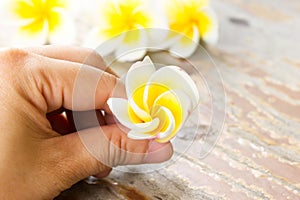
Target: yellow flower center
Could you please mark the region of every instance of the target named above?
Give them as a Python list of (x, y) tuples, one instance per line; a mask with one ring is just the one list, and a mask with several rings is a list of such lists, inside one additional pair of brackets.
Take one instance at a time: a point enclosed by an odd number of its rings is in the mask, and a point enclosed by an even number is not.
[(16, 16), (27, 21), (21, 27), (21, 31), (24, 31), (30, 34), (34, 34), (43, 30), (47, 26), (49, 32), (53, 32), (62, 22), (61, 15), (59, 12), (60, 9), (66, 8), (66, 1), (62, 0), (15, 0), (12, 4), (12, 9)]
[(203, 13), (203, 8), (208, 5), (208, 0), (170, 0), (166, 7), (167, 16), (170, 24), (170, 29), (184, 34), (189, 37), (193, 39), (193, 27), (197, 27), (198, 30), (201, 36), (205, 36), (212, 28), (212, 20), (204, 11)]
[[(150, 27), (151, 20), (149, 14), (142, 8), (143, 4), (141, 0), (121, 0), (117, 5), (112, 2), (108, 2), (108, 4), (103, 11), (104, 18), (108, 27), (100, 32), (109, 38), (116, 36), (124, 32), (140, 28), (145, 28)], [(123, 41), (130, 42), (139, 37), (137, 36), (129, 36)]]
[[(175, 127), (172, 133), (176, 133), (181, 124), (183, 119), (182, 112), (182, 108), (179, 100), (175, 93), (171, 91), (168, 87), (159, 84), (153, 83), (148, 86), (144, 85), (135, 90), (132, 96), (132, 100), (136, 103), (137, 106), (148, 114), (147, 116), (140, 116), (136, 113), (135, 113), (133, 108), (129, 104), (129, 117), (133, 123), (139, 123), (148, 122), (155, 118), (159, 118), (160, 122), (159, 126), (151, 133), (156, 135), (159, 131), (164, 132), (169, 126), (170, 120), (166, 112), (159, 108), (163, 107), (167, 108), (172, 114), (174, 118), (175, 122)], [(148, 87), (148, 94), (146, 103), (144, 100), (144, 95), (146, 87)]]

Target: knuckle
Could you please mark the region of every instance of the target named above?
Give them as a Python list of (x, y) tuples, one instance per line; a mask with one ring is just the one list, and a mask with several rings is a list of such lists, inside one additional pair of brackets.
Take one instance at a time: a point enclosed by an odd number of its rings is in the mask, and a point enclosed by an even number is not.
[(10, 48), (2, 51), (2, 57), (6, 58), (4, 59), (11, 63), (14, 63), (14, 66), (18, 66), (15, 64), (24, 64), (30, 53), (27, 51), (22, 49), (16, 48)]
[(28, 76), (28, 69), (33, 67), (35, 65), (36, 61), (36, 56), (32, 53), (26, 50), (17, 48), (10, 48), (6, 49), (1, 51), (3, 52), (0, 52), (0, 66), (1, 72), (9, 77), (16, 77), (21, 76), (26, 77), (27, 74)]
[(7, 48), (9, 49), (5, 49), (0, 52), (0, 74), (1, 78), (5, 79), (15, 84), (19, 83), (20, 80), (25, 79), (27, 71), (26, 69), (30, 62), (29, 62), (31, 55), (31, 53), (25, 50), (17, 48)]

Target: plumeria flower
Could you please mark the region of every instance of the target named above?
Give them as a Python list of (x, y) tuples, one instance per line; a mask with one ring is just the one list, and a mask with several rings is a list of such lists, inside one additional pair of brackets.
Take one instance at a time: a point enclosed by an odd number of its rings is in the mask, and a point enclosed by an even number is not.
[(217, 18), (213, 10), (209, 6), (208, 0), (165, 0), (165, 9), (169, 25), (170, 30), (174, 31), (181, 34), (181, 36), (172, 33), (169, 39), (174, 40), (169, 47), (170, 51), (179, 54), (180, 57), (187, 57), (191, 56), (196, 49), (200, 39), (209, 44), (215, 44), (218, 39), (218, 23)]
[(71, 14), (72, 9), (74, 9), (77, 1), (59, 0), (11, 0), (6, 2), (3, 8), (6, 8), (7, 17), (9, 17), (11, 22), (17, 27), (17, 35), (14, 39), (16, 44), (32, 44), (63, 43), (65, 44), (74, 42), (75, 36), (75, 28)]
[[(146, 0), (98, 0), (97, 12), (98, 16), (96, 17), (97, 21), (95, 26), (88, 35), (85, 42), (85, 46), (92, 47), (96, 47), (100, 44), (102, 44), (101, 48), (99, 48), (99, 53), (104, 56), (114, 52), (116, 58), (120, 61), (133, 61), (141, 59), (145, 55), (149, 37), (147, 28), (155, 27), (159, 28), (166, 27), (166, 20), (162, 20), (163, 18), (159, 17), (155, 12), (151, 12), (155, 5), (152, 1)], [(127, 53), (133, 50), (138, 50), (133, 52)]]
[(111, 110), (119, 122), (130, 129), (128, 137), (135, 139), (154, 139), (158, 142), (164, 143), (172, 139), (182, 126), (189, 115), (197, 106), (199, 101), (199, 94), (196, 85), (188, 74), (180, 68), (176, 66), (166, 66), (156, 70), (154, 65), (149, 57), (145, 57), (144, 61), (133, 64), (126, 75), (125, 82), (126, 92), (128, 99), (118, 98), (111, 98), (108, 100), (108, 104)]

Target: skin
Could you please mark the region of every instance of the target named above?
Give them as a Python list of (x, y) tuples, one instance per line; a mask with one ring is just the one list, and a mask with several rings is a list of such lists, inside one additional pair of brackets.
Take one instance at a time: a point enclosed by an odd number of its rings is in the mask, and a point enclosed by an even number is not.
[[(77, 182), (91, 175), (106, 177), (114, 166), (123, 165), (164, 162), (172, 156), (172, 147), (170, 143), (161, 144), (148, 140), (133, 140), (128, 138), (122, 129), (114, 121), (106, 103), (119, 80), (110, 69), (106, 68), (101, 56), (89, 49), (67, 46), (43, 46), (20, 49), (0, 49), (0, 56), (0, 136), (0, 199), (52, 199)], [(73, 108), (73, 92), (75, 81), (83, 62), (90, 66), (92, 73), (86, 75), (83, 87), (90, 88), (90, 76), (100, 75), (101, 77), (96, 87), (96, 91), (86, 93), (87, 98), (78, 106)], [(82, 119), (79, 126), (80, 132), (86, 135), (94, 145), (93, 149), (85, 148), (74, 125), (72, 112), (78, 114), (78, 119)], [(89, 120), (96, 111), (99, 120), (95, 123)], [(118, 92), (121, 97), (125, 90), (121, 86)], [(107, 113), (103, 116), (99, 110), (103, 110)], [(67, 117), (61, 114), (64, 110)], [(90, 101), (90, 97), (96, 98)]]

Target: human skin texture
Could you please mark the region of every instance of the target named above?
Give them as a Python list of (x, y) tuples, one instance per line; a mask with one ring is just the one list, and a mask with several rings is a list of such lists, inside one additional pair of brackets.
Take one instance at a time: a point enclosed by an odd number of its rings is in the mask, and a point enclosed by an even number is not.
[[(82, 179), (92, 175), (106, 177), (114, 166), (123, 165), (164, 162), (172, 156), (172, 147), (170, 143), (159, 144), (151, 140), (135, 140), (129, 139), (123, 129), (112, 119), (111, 112), (106, 103), (119, 80), (110, 69), (105, 67), (102, 57), (90, 49), (68, 46), (43, 46), (39, 47), (30, 47), (21, 49), (9, 48), (0, 50), (0, 114), (1, 118), (0, 125), (0, 199), (52, 199), (60, 193)], [(90, 67), (91, 74), (101, 76), (93, 94), (85, 94), (96, 98), (92, 100), (86, 100), (76, 107), (73, 107), (73, 91), (76, 78), (83, 64)], [(97, 133), (97, 141), (95, 151), (101, 156), (102, 160), (97, 159), (82, 143), (72, 120), (72, 111), (77, 113), (79, 117), (82, 116), (81, 131), (85, 134), (89, 134), (92, 139)], [(91, 124), (89, 120), (91, 110), (97, 113), (98, 123)], [(83, 87), (89, 88), (89, 75), (87, 75)], [(99, 110), (103, 110), (107, 114), (103, 116)], [(66, 118), (61, 112), (67, 113)]]

